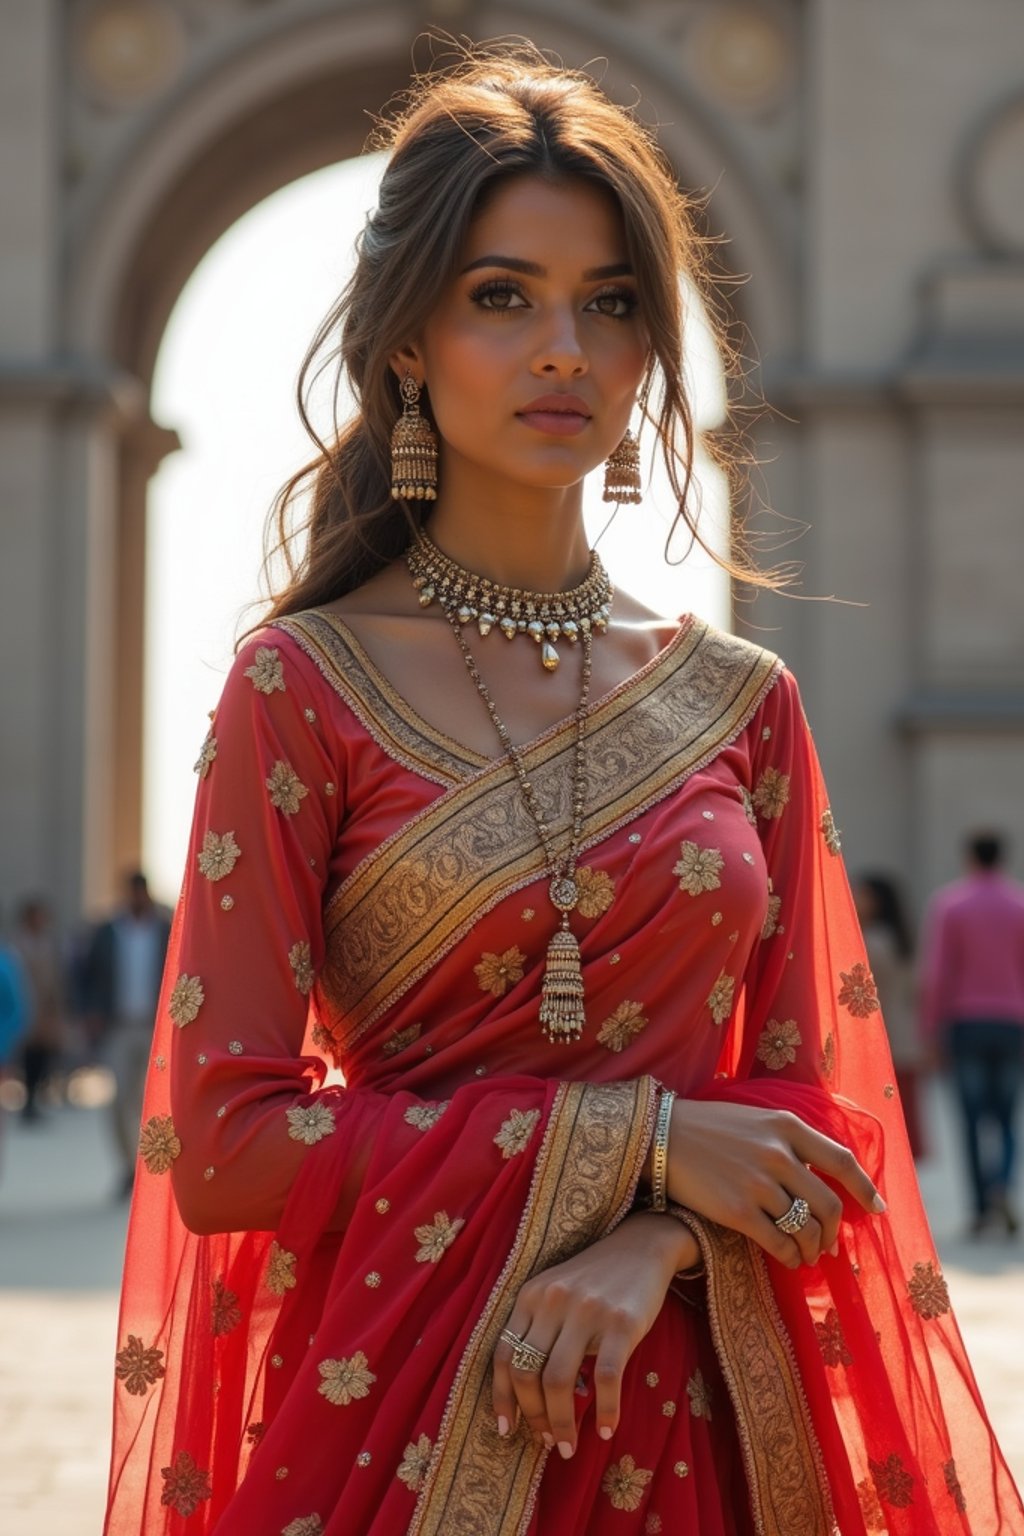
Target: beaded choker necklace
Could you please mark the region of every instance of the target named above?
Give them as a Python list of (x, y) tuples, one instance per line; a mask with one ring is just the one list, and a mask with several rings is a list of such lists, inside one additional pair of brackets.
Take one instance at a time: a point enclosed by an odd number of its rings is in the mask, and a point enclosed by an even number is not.
[(483, 638), (497, 627), (509, 641), (525, 633), (539, 645), (541, 662), (546, 671), (556, 671), (560, 660), (555, 642), (563, 638), (574, 645), (582, 636), (607, 630), (614, 590), (597, 552), (592, 552), (587, 576), (578, 587), (562, 593), (537, 593), (498, 584), (465, 570), (443, 553), (427, 534), (421, 532), (405, 554), (423, 608), (437, 601), (450, 621), (453, 615), (462, 627), (475, 622)]

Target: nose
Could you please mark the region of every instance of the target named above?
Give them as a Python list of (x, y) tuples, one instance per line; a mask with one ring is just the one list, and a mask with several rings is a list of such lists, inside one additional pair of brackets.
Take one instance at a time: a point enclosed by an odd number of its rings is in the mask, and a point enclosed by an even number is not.
[(575, 378), (587, 373), (589, 363), (578, 334), (576, 314), (567, 307), (553, 312), (536, 349), (532, 365), (534, 373), (543, 377), (556, 377)]

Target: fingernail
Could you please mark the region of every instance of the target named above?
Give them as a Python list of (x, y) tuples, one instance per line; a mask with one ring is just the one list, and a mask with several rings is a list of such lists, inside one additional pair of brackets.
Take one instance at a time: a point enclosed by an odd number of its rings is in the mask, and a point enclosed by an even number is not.
[(549, 1450), (553, 1448), (555, 1443), (553, 1436), (547, 1432), (543, 1432), (542, 1437), (543, 1442), (547, 1449)]
[(563, 1459), (568, 1459), (572, 1457), (573, 1453), (573, 1448), (571, 1444), (563, 1441), (558, 1443), (558, 1450)]
[(499, 1436), (507, 1436), (509, 1429), (509, 1423), (507, 1418), (503, 1415), (498, 1415), (497, 1420), (497, 1425)]
[(601, 1425), (598, 1431), (600, 1438), (607, 1441), (611, 1439), (613, 1431), (611, 1427), (607, 1425)]
[(839, 1254), (839, 1245), (837, 1240), (828, 1251), (833, 1258), (838, 1258)]
[(871, 1207), (872, 1211), (878, 1214), (884, 1213), (887, 1209), (886, 1203), (880, 1194), (876, 1192), (871, 1203)]

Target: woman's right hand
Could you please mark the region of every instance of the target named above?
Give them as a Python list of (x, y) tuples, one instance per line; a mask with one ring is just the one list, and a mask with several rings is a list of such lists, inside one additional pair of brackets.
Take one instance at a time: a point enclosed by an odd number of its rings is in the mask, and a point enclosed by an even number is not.
[[(838, 1182), (867, 1212), (878, 1214), (886, 1207), (872, 1180), (849, 1149), (815, 1130), (790, 1112), (719, 1101), (708, 1102), (678, 1098), (673, 1103), (669, 1144), (668, 1193), (671, 1200), (718, 1224), (741, 1232), (789, 1268), (816, 1263), (821, 1253), (835, 1249), (842, 1213), (842, 1201), (814, 1169)], [(791, 1237), (774, 1225), (798, 1197), (807, 1201), (811, 1214), (802, 1229)]]

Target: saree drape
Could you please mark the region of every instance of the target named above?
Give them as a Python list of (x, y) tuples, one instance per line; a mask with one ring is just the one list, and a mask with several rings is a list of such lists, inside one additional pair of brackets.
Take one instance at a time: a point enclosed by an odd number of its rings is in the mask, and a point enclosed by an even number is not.
[[(537, 1019), (543, 956), (555, 924), (535, 832), (508, 764), (480, 758), (429, 725), (387, 684), (340, 619), (317, 610), (269, 625), (238, 654), (203, 746), (188, 868), (172, 931), (143, 1120), (118, 1340), (108, 1535), (269, 1536), (690, 1532), (703, 1536), (1020, 1536), (1024, 1512), (983, 1413), (921, 1207), (881, 1020), (812, 739), (792, 676), (774, 655), (687, 617), (652, 663), (590, 708), (583, 894), (575, 919), (586, 985), (587, 1031), (574, 1047), (549, 1046)], [(633, 1204), (660, 1081), (683, 1095), (786, 1108), (847, 1144), (878, 1181), (890, 1210), (873, 1218), (846, 1204), (838, 1256), (790, 1273), (740, 1236), (682, 1211), (704, 1250), (707, 1279), (675, 1290), (627, 1368), (621, 1425), (610, 1444), (596, 1438), (588, 1361), (576, 1383), (581, 1443), (571, 1462), (549, 1457), (522, 1433), (498, 1437), (489, 1406), (489, 1358), (522, 1283), (611, 1230)], [(532, 742), (524, 754), (549, 826), (568, 827), (572, 721)]]

